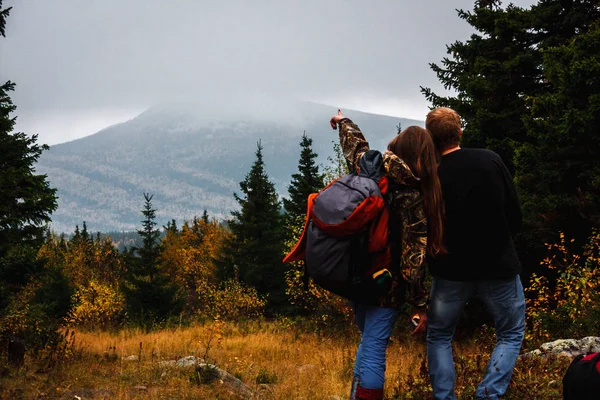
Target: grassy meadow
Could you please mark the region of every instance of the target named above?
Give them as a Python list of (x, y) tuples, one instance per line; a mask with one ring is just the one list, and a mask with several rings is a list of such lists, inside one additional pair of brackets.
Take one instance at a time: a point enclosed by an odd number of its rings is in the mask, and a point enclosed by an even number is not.
[[(41, 354), (35, 359), (28, 358), (24, 367), (18, 370), (0, 369), (0, 399), (236, 399), (245, 397), (218, 381), (204, 384), (195, 369), (167, 366), (163, 362), (193, 355), (208, 360), (241, 380), (255, 392), (254, 398), (271, 399), (344, 399), (348, 397), (354, 357), (359, 338), (356, 332), (341, 334), (303, 332), (298, 328), (279, 322), (253, 322), (241, 324), (215, 322), (197, 326), (162, 330), (148, 333), (138, 330), (125, 330), (118, 332), (77, 332), (69, 335), (69, 343), (55, 354)], [(414, 338), (404, 332), (396, 332), (388, 349), (388, 366), (386, 374), (386, 399), (429, 399), (429, 384), (424, 363), (425, 345), (423, 337)], [(561, 379), (569, 361), (565, 359), (536, 360), (519, 360), (508, 399), (561, 399)], [(455, 345), (457, 372), (457, 395), (461, 398), (473, 398), (474, 389), (482, 373), (493, 342), (493, 332), (485, 332)]]

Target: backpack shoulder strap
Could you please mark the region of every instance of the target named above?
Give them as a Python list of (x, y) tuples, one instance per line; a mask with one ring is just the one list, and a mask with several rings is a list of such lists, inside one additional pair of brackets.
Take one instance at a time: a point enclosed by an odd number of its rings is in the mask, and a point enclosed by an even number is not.
[(308, 202), (307, 213), (304, 227), (300, 238), (294, 247), (286, 256), (283, 260), (284, 263), (292, 262), (304, 259), (306, 250), (306, 233), (310, 219), (313, 205), (314, 201), (318, 194), (314, 193), (309, 195)]

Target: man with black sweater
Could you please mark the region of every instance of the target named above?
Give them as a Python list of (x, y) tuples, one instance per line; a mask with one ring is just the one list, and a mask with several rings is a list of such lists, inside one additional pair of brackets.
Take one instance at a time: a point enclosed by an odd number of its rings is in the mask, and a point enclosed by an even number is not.
[(454, 110), (447, 108), (436, 108), (427, 115), (426, 124), (442, 157), (439, 172), (445, 206), (445, 237), (448, 254), (429, 259), (429, 266), (433, 279), (428, 316), (427, 342), (429, 370), (434, 399), (456, 399), (454, 392), (455, 372), (452, 355), (452, 341), (460, 312), (471, 297), (477, 295), (483, 300), (494, 318), (497, 342), (487, 367), (485, 375), (476, 392), (477, 399), (496, 399), (504, 394), (509, 384), (524, 336), (525, 322), (525, 299), (519, 275), (521, 267), (512, 238), (520, 227), (522, 219), (520, 206), (511, 176), (501, 158), (494, 152), (483, 149), (461, 149), (462, 126), (460, 117)]

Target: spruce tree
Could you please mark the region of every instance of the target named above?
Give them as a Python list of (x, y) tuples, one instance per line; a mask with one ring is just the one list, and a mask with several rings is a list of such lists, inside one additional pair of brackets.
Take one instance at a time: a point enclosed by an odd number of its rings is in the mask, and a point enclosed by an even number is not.
[(177, 224), (175, 219), (172, 219), (172, 220), (168, 222), (166, 226), (163, 226), (164, 231), (167, 233), (171, 233), (176, 234), (178, 233), (178, 229)]
[(465, 122), (464, 144), (468, 147), (487, 147), (499, 153), (514, 174), (524, 211), (525, 227), (520, 242), (533, 257), (543, 249), (542, 242), (552, 240), (560, 230), (581, 240), (600, 220), (598, 182), (600, 178), (597, 137), (599, 108), (597, 99), (600, 93), (597, 83), (598, 69), (598, 53), (597, 31), (600, 18), (600, 4), (595, 0), (543, 0), (526, 10), (513, 5), (503, 8), (498, 0), (478, 1), (472, 12), (459, 11), (459, 16), (475, 28), (476, 32), (468, 41), (448, 45), (448, 57), (431, 66), (446, 89), (453, 89), (457, 94), (453, 96), (441, 96), (426, 88), (421, 89), (434, 107), (447, 106), (457, 110)]
[(457, 111), (465, 122), (463, 142), (466, 147), (489, 148), (498, 153), (503, 159), (511, 172), (514, 172), (513, 157), (517, 145), (528, 140), (526, 128), (521, 117), (528, 112), (527, 97), (537, 93), (542, 87), (540, 81), (539, 66), (541, 58), (534, 45), (536, 38), (529, 28), (532, 24), (530, 12), (511, 4), (506, 8), (502, 8), (498, 0), (477, 1), (473, 11), (458, 10), (458, 15), (477, 31), (466, 42), (457, 41), (446, 47), (450, 56), (442, 60), (440, 65), (433, 63), (430, 66), (446, 89), (456, 91), (456, 95), (444, 96), (438, 95), (428, 88), (420, 88), (433, 107), (450, 107)]
[[(524, 209), (535, 236), (541, 236), (546, 240), (560, 230), (583, 241), (592, 227), (600, 226), (600, 135), (600, 79), (600, 6), (595, 6), (596, 17), (592, 8), (583, 13), (581, 9), (571, 10), (569, 22), (578, 21), (578, 28), (553, 28), (562, 33), (570, 31), (573, 37), (568, 40), (546, 37), (548, 42), (554, 45), (544, 50), (542, 68), (547, 86), (552, 89), (531, 98), (531, 113), (524, 118), (531, 141), (523, 146), (517, 158), (517, 186), (520, 191)], [(579, 8), (581, 3), (575, 2)]]
[[(50, 187), (46, 175), (35, 174), (35, 164), (47, 146), (38, 144), (36, 135), (29, 136), (20, 132), (13, 132), (17, 118), (11, 115), (17, 110), (8, 94), (16, 88), (14, 83), (8, 81), (0, 85), (0, 354), (6, 354), (5, 346), (9, 336), (13, 339), (10, 343), (16, 343), (18, 348), (9, 346), (8, 351), (9, 359), (18, 364), (22, 363), (25, 349), (32, 350), (50, 345), (52, 338), (56, 338), (58, 334), (57, 329), (66, 310), (41, 296), (46, 294), (69, 293), (60, 270), (49, 270), (45, 268), (44, 260), (38, 259), (37, 254), (45, 238), (46, 226), (51, 220), (50, 216), (57, 206), (56, 190)], [(10, 8), (4, 9), (0, 0), (0, 39), (5, 37), (6, 20), (10, 12)], [(53, 288), (58, 288), (60, 292), (55, 292)]]
[[(35, 248), (40, 246), (44, 239), (46, 224), (50, 222), (50, 216), (57, 206), (56, 189), (51, 188), (47, 180), (47, 176), (35, 174), (34, 165), (48, 146), (37, 144), (37, 135), (28, 136), (24, 133), (13, 131), (17, 118), (10, 115), (15, 112), (16, 108), (8, 93), (15, 90), (15, 84), (9, 81), (0, 86), (0, 154), (0, 220), (0, 260), (7, 262), (6, 258), (18, 248), (29, 247)], [(0, 37), (5, 37), (5, 31), (6, 19), (9, 15), (11, 8), (2, 9), (2, 1), (0, 1)], [(26, 275), (27, 271), (16, 271), (17, 275)]]
[(300, 144), (301, 150), (298, 166), (298, 172), (292, 175), (292, 179), (288, 189), (289, 199), (283, 199), (284, 206), (288, 221), (295, 221), (302, 218), (306, 215), (307, 207), (307, 199), (309, 194), (317, 192), (323, 188), (324, 184), (324, 178), (323, 174), (319, 173), (319, 168), (316, 162), (317, 155), (312, 148), (312, 139), (306, 136), (305, 131)]
[(144, 203), (142, 227), (138, 232), (142, 240), (142, 246), (134, 249), (135, 257), (129, 257), (129, 278), (125, 291), (129, 313), (141, 324), (147, 326), (155, 321), (163, 321), (170, 315), (176, 315), (179, 311), (180, 305), (176, 296), (176, 289), (170, 278), (162, 269), (159, 261), (161, 250), (159, 241), (160, 231), (156, 227), (156, 210), (152, 205), (152, 195), (144, 193)]
[(285, 270), (282, 262), (283, 252), (283, 219), (276, 191), (266, 172), (262, 153), (263, 149), (259, 141), (257, 148), (255, 161), (246, 177), (240, 184), (241, 196), (234, 194), (235, 199), (240, 204), (240, 209), (232, 212), (232, 219), (227, 223), (233, 235), (227, 243), (224, 253), (227, 256), (219, 261), (219, 273), (221, 280), (236, 279), (256, 288), (260, 295), (268, 295), (268, 309), (272, 311), (283, 307), (285, 284), (284, 276)]
[(153, 208), (152, 203), (153, 194), (144, 193), (145, 204), (142, 212), (144, 219), (142, 222), (142, 228), (137, 231), (141, 238), (143, 243), (142, 247), (138, 248), (137, 252), (140, 258), (142, 268), (137, 271), (150, 276), (150, 280), (152, 280), (155, 273), (155, 264), (159, 254), (159, 245), (158, 240), (160, 236), (160, 230), (156, 228), (157, 223), (155, 222), (156, 214), (156, 209)]
[[(535, 35), (537, 43), (537, 49), (543, 52), (548, 49), (567, 45), (572, 42), (574, 38), (584, 34), (593, 29), (600, 16), (600, 3), (596, 0), (540, 0), (537, 4), (531, 7), (531, 12), (532, 23), (531, 30)], [(545, 80), (544, 84), (548, 87), (554, 87), (550, 81)]]

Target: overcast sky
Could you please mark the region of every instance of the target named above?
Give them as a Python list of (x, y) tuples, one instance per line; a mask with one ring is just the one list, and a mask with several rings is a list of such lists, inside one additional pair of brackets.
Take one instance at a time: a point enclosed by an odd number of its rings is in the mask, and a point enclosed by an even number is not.
[[(470, 27), (456, 16), (455, 8), (472, 9), (473, 0), (189, 0), (4, 0), (4, 6), (14, 6), (7, 25), (7, 39), (0, 39), (0, 81), (11, 80), (19, 85), (12, 97), (18, 108), (19, 130), (39, 134), (41, 142), (55, 144), (91, 134), (108, 125), (128, 119), (152, 105), (190, 99), (225, 104), (228, 99), (261, 97), (302, 99), (395, 116), (423, 119), (428, 105), (418, 89), (420, 85), (442, 89), (427, 63), (440, 61), (445, 54), (445, 46), (453, 41), (466, 39), (471, 33)], [(534, 1), (516, 0), (515, 5), (530, 6)]]

